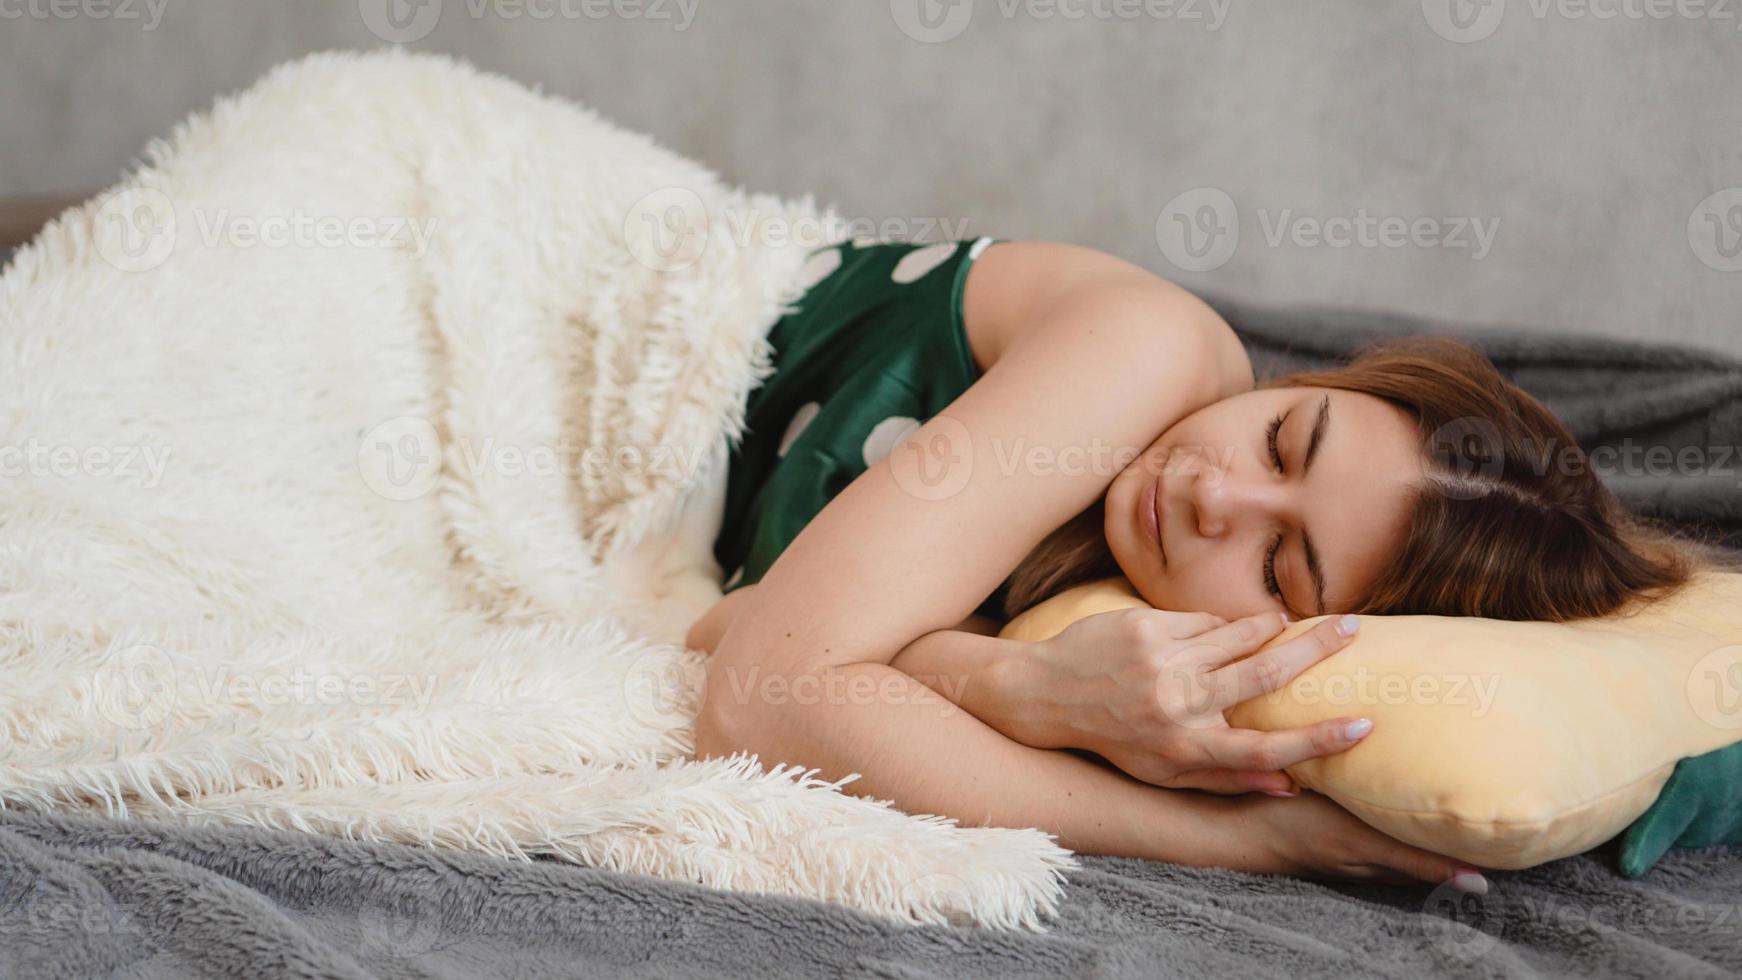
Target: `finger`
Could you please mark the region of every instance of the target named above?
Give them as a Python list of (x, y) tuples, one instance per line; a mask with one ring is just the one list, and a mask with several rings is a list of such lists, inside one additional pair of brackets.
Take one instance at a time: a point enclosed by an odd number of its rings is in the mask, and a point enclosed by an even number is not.
[(1209, 630), (1192, 638), (1191, 648), (1179, 658), (1181, 662), (1210, 667), (1217, 667), (1249, 654), (1279, 634), (1287, 624), (1280, 613), (1268, 612), (1239, 619), (1220, 627)]
[(1268, 795), (1295, 796), (1293, 780), (1286, 773), (1228, 769), (1198, 769), (1180, 774), (1164, 784), (1167, 788), (1184, 789), (1196, 789), (1219, 794), (1234, 795), (1251, 792), (1262, 792)]
[(1360, 621), (1355, 615), (1330, 618), (1295, 638), (1218, 670), (1217, 675), (1231, 674), (1231, 679), (1220, 677), (1211, 685), (1218, 698), (1231, 699), (1216, 706), (1225, 708), (1282, 688), (1313, 665), (1350, 644), (1358, 633)]
[(1389, 851), (1384, 854), (1382, 865), (1415, 880), (1435, 884), (1449, 884), (1458, 890), (1479, 894), (1487, 894), (1490, 883), (1479, 870), (1465, 863), (1452, 858), (1399, 842), (1394, 841)]
[(1166, 632), (1172, 639), (1185, 639), (1194, 637), (1227, 624), (1226, 620), (1212, 614), (1200, 612), (1168, 612), (1166, 620)]
[(1373, 726), (1369, 719), (1341, 718), (1301, 728), (1270, 732), (1231, 728), (1206, 731), (1198, 740), (1215, 767), (1260, 771), (1280, 770), (1307, 760), (1347, 750), (1369, 734)]

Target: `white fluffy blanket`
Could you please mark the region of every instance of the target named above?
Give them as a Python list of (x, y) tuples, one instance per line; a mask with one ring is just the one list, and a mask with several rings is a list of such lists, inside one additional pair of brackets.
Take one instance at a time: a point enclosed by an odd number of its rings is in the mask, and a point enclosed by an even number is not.
[(831, 211), (726, 188), (716, 175), (576, 106), (442, 59), (396, 53), (312, 56), (186, 122), (117, 188), (62, 216), (16, 257), (0, 288), (0, 806), (252, 825), (567, 860), (719, 886), (834, 900), (907, 920), (1035, 927), (1055, 906), (1070, 856), (1040, 832), (965, 828), (851, 796), (809, 772), (689, 758), (700, 657), (680, 644), (687, 622), (720, 592), (711, 553), (726, 442), (741, 431), (745, 395), (767, 371), (765, 332), (798, 287), (806, 245), (838, 222)]

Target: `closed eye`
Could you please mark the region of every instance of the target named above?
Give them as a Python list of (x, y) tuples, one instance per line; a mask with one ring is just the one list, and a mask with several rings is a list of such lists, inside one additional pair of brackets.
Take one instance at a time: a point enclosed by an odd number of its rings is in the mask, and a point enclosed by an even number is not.
[(1266, 434), (1266, 438), (1269, 454), (1276, 470), (1280, 473), (1285, 473), (1285, 467), (1280, 452), (1278, 443), (1280, 431), (1285, 419), (1285, 415), (1278, 415), (1270, 422)]
[[(1278, 533), (1265, 552), (1262, 569), (1264, 585), (1268, 593), (1286, 608), (1288, 603), (1282, 592), (1276, 573), (1277, 558), (1285, 542), (1285, 535)], [(1271, 420), (1266, 431), (1266, 443), (1273, 466), (1278, 473), (1286, 475), (1286, 467), (1280, 451), (1279, 442), (1280, 431), (1286, 420), (1288, 413), (1282, 413)]]
[(1276, 560), (1284, 541), (1284, 537), (1279, 533), (1266, 551), (1263, 567), (1264, 584), (1268, 593), (1286, 606), (1287, 602), (1283, 597), (1279, 582), (1276, 576)]

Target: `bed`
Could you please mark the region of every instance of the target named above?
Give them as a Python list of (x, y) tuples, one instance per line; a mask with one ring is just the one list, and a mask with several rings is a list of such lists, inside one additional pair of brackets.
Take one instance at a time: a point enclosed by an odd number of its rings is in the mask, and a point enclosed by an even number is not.
[[(1496, 873), (1488, 897), (1417, 887), (1331, 885), (1121, 859), (1086, 859), (1068, 881), (1060, 915), (1041, 933), (898, 924), (838, 905), (738, 893), (549, 861), (518, 862), (476, 854), (237, 827), (162, 824), (0, 811), (0, 976), (556, 977), (561, 976), (1277, 976), (1734, 976), (1742, 971), (1742, 852), (1728, 847), (1674, 853), (1646, 876), (1630, 880), (1616, 874), (1613, 845), (1533, 870)], [(1219, 296), (1212, 301), (1245, 337), (1262, 375), (1330, 362), (1375, 337), (1430, 331), (1474, 339), (1510, 374), (1553, 406), (1588, 449), (1662, 446), (1696, 451), (1703, 464), (1667, 473), (1617, 466), (1606, 476), (1634, 509), (1742, 547), (1742, 363), (1695, 350), (1450, 324), (1350, 310), (1266, 308)]]

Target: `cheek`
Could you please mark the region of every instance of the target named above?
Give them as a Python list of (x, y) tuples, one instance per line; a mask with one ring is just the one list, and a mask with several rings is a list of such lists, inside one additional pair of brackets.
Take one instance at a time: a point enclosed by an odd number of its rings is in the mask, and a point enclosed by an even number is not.
[(1231, 620), (1272, 610), (1274, 604), (1255, 581), (1249, 582), (1243, 573), (1244, 563), (1226, 549), (1212, 549), (1194, 557), (1190, 563), (1180, 563), (1150, 586), (1139, 589), (1151, 603), (1159, 608), (1182, 612), (1205, 612)]

